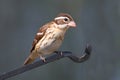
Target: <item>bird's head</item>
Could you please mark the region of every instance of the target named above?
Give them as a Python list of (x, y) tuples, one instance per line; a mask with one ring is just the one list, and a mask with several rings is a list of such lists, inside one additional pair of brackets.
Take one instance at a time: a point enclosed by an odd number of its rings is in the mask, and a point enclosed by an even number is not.
[(54, 19), (54, 20), (58, 26), (58, 28), (63, 29), (71, 27), (76, 27), (76, 24), (72, 17), (68, 14), (66, 13), (61, 13), (55, 18)]

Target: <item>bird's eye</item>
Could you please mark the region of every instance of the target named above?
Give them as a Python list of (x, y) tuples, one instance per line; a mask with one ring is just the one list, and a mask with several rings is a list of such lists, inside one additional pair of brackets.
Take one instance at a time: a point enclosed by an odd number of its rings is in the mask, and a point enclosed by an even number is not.
[(65, 18), (64, 21), (68, 21), (68, 18)]

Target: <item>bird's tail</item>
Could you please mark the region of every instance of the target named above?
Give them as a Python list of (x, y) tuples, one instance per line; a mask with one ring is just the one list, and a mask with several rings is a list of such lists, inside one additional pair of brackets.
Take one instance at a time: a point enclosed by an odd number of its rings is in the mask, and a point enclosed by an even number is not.
[(30, 57), (29, 57), (25, 60), (24, 65), (26, 65), (31, 64), (35, 59)]
[(28, 58), (24, 61), (24, 65), (26, 65), (30, 64), (38, 57), (37, 53), (31, 53)]

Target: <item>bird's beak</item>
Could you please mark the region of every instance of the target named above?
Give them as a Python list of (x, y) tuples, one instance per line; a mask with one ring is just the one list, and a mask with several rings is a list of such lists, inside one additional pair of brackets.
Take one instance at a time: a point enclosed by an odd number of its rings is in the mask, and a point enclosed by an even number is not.
[(68, 23), (68, 26), (72, 27), (76, 27), (76, 23), (73, 21), (72, 21)]

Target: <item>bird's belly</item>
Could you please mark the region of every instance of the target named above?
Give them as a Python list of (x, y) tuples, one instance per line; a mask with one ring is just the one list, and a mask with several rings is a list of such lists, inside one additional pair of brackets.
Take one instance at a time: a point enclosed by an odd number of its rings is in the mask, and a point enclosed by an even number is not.
[(41, 40), (40, 40), (36, 46), (38, 50), (37, 50), (39, 54), (46, 55), (46, 54), (50, 54), (57, 50), (60, 46), (63, 40), (64, 34), (66, 32), (64, 32), (60, 30), (54, 30), (50, 32), (50, 31), (49, 29), (48, 34), (47, 32)]
[(53, 53), (55, 51), (59, 48), (62, 42), (61, 40), (51, 39), (47, 40), (44, 40), (42, 44), (40, 46), (39, 52), (44, 55)]

